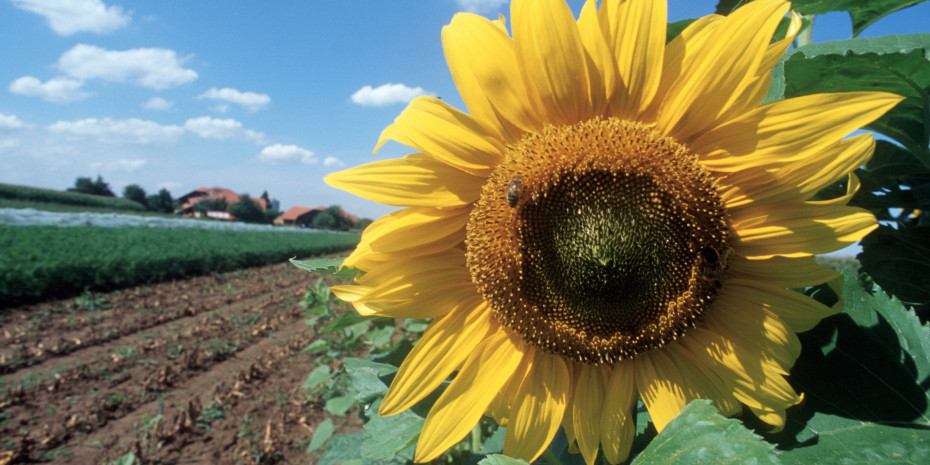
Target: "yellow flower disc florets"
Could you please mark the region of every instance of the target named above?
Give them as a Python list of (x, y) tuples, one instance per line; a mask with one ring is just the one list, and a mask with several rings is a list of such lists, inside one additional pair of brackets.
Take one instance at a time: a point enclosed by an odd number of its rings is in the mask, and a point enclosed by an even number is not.
[(698, 323), (717, 293), (728, 250), (726, 212), (712, 179), (688, 148), (642, 124), (614, 119), (594, 119), (568, 126), (551, 126), (528, 136), (508, 150), (507, 159), (489, 178), (467, 224), (467, 262), (474, 282), (500, 322), (538, 348), (586, 363), (610, 363), (666, 344)]

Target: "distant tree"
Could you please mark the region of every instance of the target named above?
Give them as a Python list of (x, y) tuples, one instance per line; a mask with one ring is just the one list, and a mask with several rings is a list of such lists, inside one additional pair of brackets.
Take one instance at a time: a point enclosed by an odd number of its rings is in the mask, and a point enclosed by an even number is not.
[(337, 220), (327, 209), (316, 214), (311, 221), (311, 227), (318, 229), (334, 229), (337, 224)]
[(368, 218), (361, 218), (354, 226), (354, 228), (361, 230), (363, 230), (369, 226), (373, 221), (372, 219)]
[(260, 198), (264, 200), (265, 200), (267, 209), (268, 208), (272, 208), (272, 202), (270, 198), (267, 190), (265, 190)]
[(146, 204), (146, 193), (144, 189), (140, 186), (136, 184), (130, 184), (125, 187), (123, 191), (123, 198), (137, 202), (145, 206)]
[(265, 223), (272, 224), (277, 217), (281, 215), (282, 212), (279, 209), (269, 208), (264, 212), (265, 216)]
[(332, 205), (325, 210), (334, 220), (334, 224), (331, 229), (346, 231), (350, 229), (354, 226), (352, 220), (347, 217), (339, 205)]
[(110, 189), (108, 183), (105, 182), (99, 174), (96, 180), (92, 180), (88, 177), (77, 177), (74, 188), (69, 188), (68, 191), (77, 192), (95, 195), (111, 197), (115, 197), (115, 195)]
[(193, 210), (197, 212), (204, 213), (210, 210), (223, 211), (227, 211), (229, 206), (224, 198), (220, 197), (215, 198), (207, 198), (199, 201), (192, 206)]
[(238, 202), (231, 204), (227, 210), (232, 215), (243, 221), (251, 223), (265, 223), (266, 219), (265, 212), (258, 203), (250, 198), (247, 194), (243, 194), (239, 198)]
[(173, 213), (175, 207), (173, 198), (168, 190), (163, 187), (157, 194), (149, 195), (146, 199), (146, 205), (149, 210), (164, 213)]

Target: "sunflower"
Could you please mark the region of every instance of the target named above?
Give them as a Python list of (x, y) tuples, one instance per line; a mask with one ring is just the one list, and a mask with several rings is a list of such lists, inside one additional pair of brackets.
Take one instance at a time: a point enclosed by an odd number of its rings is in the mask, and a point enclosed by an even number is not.
[[(430, 461), (464, 437), (484, 414), (506, 426), (504, 454), (532, 461), (543, 452), (560, 426), (590, 465), (601, 450), (612, 464), (627, 459), (634, 434), (634, 408), (640, 397), (659, 432), (691, 399), (710, 399), (725, 416), (750, 411), (775, 431), (785, 427), (786, 410), (802, 400), (785, 377), (801, 351), (797, 336), (837, 310), (788, 289), (834, 281), (839, 275), (815, 263), (812, 256), (849, 246), (877, 226), (870, 212), (846, 205), (859, 185), (852, 171), (870, 158), (875, 144), (870, 134), (845, 137), (890, 110), (902, 98), (879, 92), (816, 94), (761, 105), (771, 82), (770, 72), (800, 29), (800, 18), (782, 0), (756, 0), (725, 16), (712, 15), (696, 20), (666, 45), (666, 4), (663, 0), (587, 1), (577, 19), (561, 0), (514, 0), (511, 7), (512, 27), (471, 14), (457, 14), (441, 35), (451, 74), (469, 111), (465, 113), (433, 97), (417, 97), (384, 131), (376, 148), (391, 139), (418, 151), (403, 158), (371, 163), (327, 176), (328, 184), (382, 204), (406, 207), (372, 222), (344, 265), (363, 271), (353, 284), (331, 289), (363, 315), (434, 319), (402, 364), (379, 410), (385, 416), (407, 410), (457, 372), (426, 418), (416, 451), (416, 461)], [(839, 180), (845, 182), (847, 194), (828, 200), (811, 200), (816, 193)], [(788, 17), (787, 37), (773, 41), (776, 29)]]

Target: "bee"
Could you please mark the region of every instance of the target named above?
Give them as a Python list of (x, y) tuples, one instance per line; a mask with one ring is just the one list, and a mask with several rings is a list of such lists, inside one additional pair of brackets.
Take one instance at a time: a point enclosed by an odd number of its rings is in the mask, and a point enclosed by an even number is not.
[(712, 282), (717, 288), (721, 287), (720, 279), (727, 266), (727, 262), (732, 249), (727, 248), (722, 255), (716, 248), (708, 244), (701, 246), (699, 251), (701, 260), (700, 269), (701, 276), (705, 281)]
[(511, 208), (515, 208), (523, 194), (524, 188), (524, 183), (522, 178), (518, 176), (511, 179), (506, 190), (506, 195), (508, 204)]

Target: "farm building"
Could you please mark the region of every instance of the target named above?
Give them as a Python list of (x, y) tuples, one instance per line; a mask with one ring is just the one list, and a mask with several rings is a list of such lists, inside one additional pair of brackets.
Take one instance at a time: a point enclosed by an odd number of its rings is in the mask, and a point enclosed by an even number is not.
[[(321, 212), (328, 210), (324, 207), (292, 207), (286, 211), (274, 220), (274, 224), (281, 225), (300, 225), (307, 226), (311, 224), (315, 216)], [(340, 214), (354, 225), (359, 219), (341, 209)]]
[[(199, 188), (177, 199), (181, 206), (174, 213), (184, 216), (197, 216), (197, 212), (194, 211), (194, 206), (198, 203), (205, 200), (224, 200), (228, 206), (239, 201), (240, 194), (234, 192), (228, 189), (217, 187), (210, 188)], [(249, 198), (257, 203), (263, 210), (267, 210), (269, 206), (263, 198), (250, 197)]]

